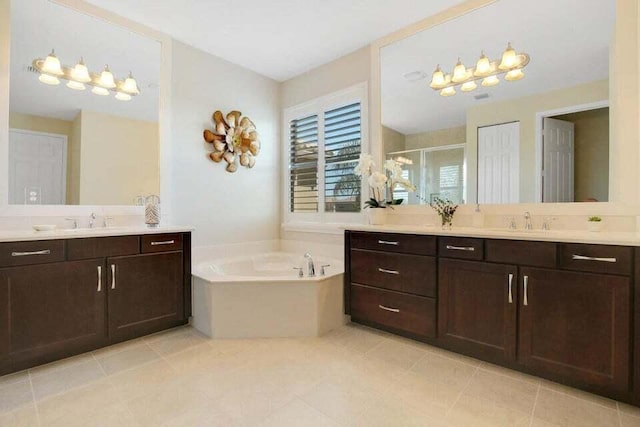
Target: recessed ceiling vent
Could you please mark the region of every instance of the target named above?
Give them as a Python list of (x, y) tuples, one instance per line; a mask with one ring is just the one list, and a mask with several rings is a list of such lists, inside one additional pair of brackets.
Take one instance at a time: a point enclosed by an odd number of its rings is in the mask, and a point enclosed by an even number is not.
[(476, 95), (474, 97), (475, 100), (481, 100), (489, 98), (490, 95), (487, 93), (484, 93)]
[(428, 75), (423, 71), (418, 70), (410, 72), (404, 74), (403, 76), (407, 81), (412, 82), (413, 82), (425, 79)]
[(33, 73), (39, 73), (39, 72), (34, 66), (30, 65), (29, 65), (25, 67), (26, 71)]

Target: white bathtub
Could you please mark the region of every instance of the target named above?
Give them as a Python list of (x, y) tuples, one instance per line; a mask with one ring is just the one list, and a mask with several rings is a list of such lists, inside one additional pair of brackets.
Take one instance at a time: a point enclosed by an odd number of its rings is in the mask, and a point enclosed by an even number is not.
[[(282, 252), (268, 252), (263, 254), (246, 255), (199, 260), (193, 269), (193, 324), (195, 328), (213, 338), (242, 338), (318, 336), (344, 324), (343, 305), (343, 260), (324, 257), (314, 257), (316, 277), (305, 277), (300, 279), (294, 267), (307, 266), (302, 254)], [(322, 265), (328, 265), (324, 277), (320, 275)]]

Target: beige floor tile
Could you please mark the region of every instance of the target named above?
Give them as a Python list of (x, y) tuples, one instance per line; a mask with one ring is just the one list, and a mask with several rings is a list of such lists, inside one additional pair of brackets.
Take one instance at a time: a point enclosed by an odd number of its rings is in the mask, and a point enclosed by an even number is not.
[(25, 381), (18, 382), (0, 387), (0, 414), (4, 414), (29, 405), (33, 404), (33, 396), (30, 382), (27, 380)]
[(160, 359), (159, 355), (145, 343), (140, 343), (140, 344), (123, 350), (113, 354), (109, 354), (103, 357), (97, 357), (97, 359), (107, 375), (112, 375), (125, 370), (137, 367), (156, 360)]
[(365, 354), (364, 357), (368, 359), (375, 359), (402, 369), (408, 370), (425, 355), (426, 351), (399, 341), (391, 340), (385, 340)]
[(144, 344), (144, 338), (140, 338), (131, 340), (119, 343), (106, 347), (95, 350), (91, 353), (98, 359), (100, 359), (120, 352)]
[(369, 351), (386, 339), (384, 335), (372, 332), (372, 330), (360, 327), (348, 326), (350, 327), (345, 327), (344, 333), (335, 338), (333, 342), (351, 351), (358, 353), (365, 353)]
[(423, 413), (407, 407), (400, 402), (389, 399), (378, 401), (374, 404), (366, 411), (358, 416), (351, 422), (347, 425), (355, 427), (434, 427), (443, 426), (442, 422), (431, 419)]
[(78, 366), (83, 365), (88, 362), (93, 361), (94, 359), (91, 353), (85, 353), (79, 355), (67, 358), (29, 369), (31, 376), (35, 378), (36, 377), (49, 374), (55, 371), (71, 368)]
[(637, 417), (640, 417), (640, 407), (633, 406), (625, 403), (619, 402), (617, 402), (618, 407), (621, 413)]
[(609, 426), (613, 427), (619, 425), (617, 411), (594, 403), (592, 402), (544, 388), (541, 388), (538, 396), (534, 413), (534, 421), (536, 425), (540, 425), (539, 421), (547, 422), (550, 425), (578, 427), (605, 427)]
[(476, 365), (472, 365), (461, 361), (444, 356), (438, 353), (425, 353), (424, 357), (417, 362), (407, 374), (421, 378), (426, 378), (433, 382), (461, 388), (467, 384), (477, 369)]
[(24, 381), (29, 380), (29, 374), (28, 370), (18, 372), (9, 374), (0, 377), (0, 387)]
[(613, 409), (617, 409), (617, 402), (611, 399), (584, 391), (543, 379), (542, 378), (540, 383), (542, 388), (549, 389), (561, 393), (570, 395), (570, 396), (585, 400)]
[(106, 376), (94, 357), (86, 358), (82, 363), (75, 363), (68, 365), (61, 369), (58, 368), (40, 372), (39, 375), (32, 376), (32, 381), (33, 389), (36, 401), (38, 401), (56, 394), (63, 393), (75, 388), (84, 386), (103, 379)]
[(453, 427), (485, 426), (488, 427), (528, 427), (530, 420), (530, 414), (509, 408), (492, 400), (473, 396), (465, 396), (463, 395), (453, 407), (448, 415), (446, 419), (446, 425)]
[(109, 377), (110, 382), (117, 391), (121, 400), (127, 401), (135, 399), (156, 391), (161, 388), (167, 386), (177, 379), (177, 374), (165, 360), (157, 360), (145, 365), (120, 372)]
[(12, 411), (0, 415), (0, 427), (33, 427), (39, 425), (39, 421), (37, 411), (35, 404), (32, 403)]
[(501, 375), (507, 376), (517, 380), (528, 382), (537, 385), (541, 383), (541, 379), (537, 377), (523, 373), (504, 367), (486, 362), (480, 362), (479, 369)]
[(165, 356), (180, 352), (203, 343), (207, 343), (211, 340), (204, 335), (201, 334), (194, 329), (189, 327), (183, 327), (181, 328), (173, 329), (167, 332), (156, 334), (144, 339), (150, 347), (161, 355)]
[(311, 427), (328, 427), (339, 426), (334, 421), (322, 413), (318, 411), (299, 399), (295, 399), (283, 407), (275, 411), (260, 425), (266, 427), (300, 426)]
[(471, 380), (461, 396), (461, 400), (476, 398), (492, 402), (495, 406), (530, 414), (533, 409), (536, 396), (538, 389), (538, 385), (528, 382), (515, 379), (511, 377), (496, 374), (488, 371), (478, 370)]
[(428, 416), (430, 420), (437, 421), (442, 421), (451, 407), (453, 406), (466, 384), (453, 382), (449, 383), (434, 381), (427, 376), (411, 375), (407, 375), (398, 380), (393, 386), (390, 394), (385, 394), (388, 401), (394, 401), (401, 402), (405, 406)]
[(620, 417), (621, 427), (640, 427), (640, 417), (636, 417), (625, 413), (620, 412)]

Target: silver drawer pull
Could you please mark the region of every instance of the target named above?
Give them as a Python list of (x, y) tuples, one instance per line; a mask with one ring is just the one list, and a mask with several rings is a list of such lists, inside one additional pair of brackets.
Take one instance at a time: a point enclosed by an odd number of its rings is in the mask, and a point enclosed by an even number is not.
[(116, 287), (116, 268), (115, 264), (111, 264), (111, 289), (115, 289)]
[(380, 268), (378, 268), (378, 271), (382, 273), (397, 275), (401, 274), (400, 273), (400, 272), (395, 270), (391, 270)]
[(446, 249), (449, 250), (466, 251), (470, 252), (474, 252), (476, 248), (472, 247), (463, 247), (450, 245), (446, 245)]
[(163, 245), (167, 245), (174, 244), (175, 242), (175, 240), (169, 240), (167, 241), (157, 241), (151, 242), (151, 246)]
[(97, 284), (97, 292), (101, 292), (102, 286), (102, 268), (101, 266), (97, 266), (97, 277), (98, 275)]
[(399, 244), (400, 243), (396, 241), (392, 241), (378, 240), (379, 245), (380, 244), (389, 245), (398, 246)]
[(51, 250), (47, 249), (47, 250), (34, 251), (26, 252), (12, 252), (11, 256), (14, 257), (28, 256), (37, 255), (47, 255), (51, 254)]
[(592, 257), (574, 254), (573, 253), (572, 259), (575, 260), (595, 261), (599, 262), (616, 263), (617, 259), (616, 258), (598, 257)]
[(525, 275), (524, 277), (523, 284), (523, 289), (524, 293), (523, 300), (523, 304), (524, 306), (528, 306), (528, 276)]
[(401, 312), (400, 311), (399, 309), (387, 307), (383, 305), (379, 305), (379, 308), (386, 311), (397, 313)]
[(512, 284), (513, 280), (513, 274), (509, 274), (508, 279), (508, 303), (511, 304), (513, 303)]

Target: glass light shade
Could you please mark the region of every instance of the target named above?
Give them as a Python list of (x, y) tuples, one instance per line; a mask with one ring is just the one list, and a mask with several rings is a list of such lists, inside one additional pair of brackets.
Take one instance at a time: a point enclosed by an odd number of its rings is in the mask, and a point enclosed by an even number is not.
[(131, 72), (130, 72), (128, 77), (126, 78), (122, 87), (123, 91), (129, 94), (136, 94), (136, 95), (140, 93), (138, 87), (137, 82), (133, 77)]
[(115, 96), (115, 98), (121, 101), (129, 101), (133, 98), (129, 94), (121, 92), (117, 92)]
[(86, 89), (85, 85), (82, 83), (71, 80), (66, 85), (68, 88), (81, 91)]
[(107, 96), (109, 95), (109, 91), (106, 89), (102, 87), (94, 86), (92, 90), (92, 93), (102, 96)]
[(461, 87), (461, 91), (465, 92), (469, 92), (475, 90), (477, 87), (477, 85), (475, 81), (471, 81), (464, 83)]
[(435, 88), (442, 88), (445, 84), (446, 86), (446, 79), (444, 74), (440, 68), (439, 64), (436, 69), (433, 73), (431, 82), (430, 87)]
[(486, 76), (490, 74), (492, 70), (491, 64), (489, 58), (482, 52), (481, 56), (476, 65), (474, 73), (475, 76), (482, 77)]
[(75, 65), (71, 73), (71, 78), (77, 82), (83, 83), (87, 83), (92, 80), (89, 73), (88, 69), (84, 63), (82, 57), (79, 62)]
[(505, 77), (505, 80), (510, 81), (516, 81), (521, 79), (524, 78), (524, 74), (522, 70), (523, 69), (516, 69), (508, 72)]
[(64, 74), (61, 65), (60, 60), (55, 56), (54, 49), (46, 58), (42, 66), (42, 72), (52, 75), (58, 76), (62, 76)]
[(456, 92), (454, 88), (452, 87), (449, 87), (445, 88), (440, 91), (440, 95), (446, 97), (452, 96), (456, 94)]
[(501, 62), (498, 68), (502, 70), (507, 70), (512, 68), (518, 65), (518, 61), (516, 53), (514, 49), (512, 48), (511, 43), (509, 43), (502, 56)]
[(40, 74), (39, 78), (38, 78), (40, 82), (50, 85), (59, 85), (60, 81), (57, 77), (46, 74)]
[(467, 76), (467, 70), (464, 64), (461, 63), (460, 59), (459, 59), (454, 69), (452, 80), (453, 82), (458, 83), (463, 81), (466, 80)]
[(485, 78), (484, 78), (482, 82), (482, 86), (487, 87), (495, 86), (496, 85), (500, 83), (499, 78), (498, 80), (497, 76), (490, 76)]
[(115, 80), (114, 76), (113, 75), (110, 71), (107, 65), (105, 68), (103, 72), (101, 73), (99, 81), (100, 85), (104, 88), (111, 89), (116, 87)]

